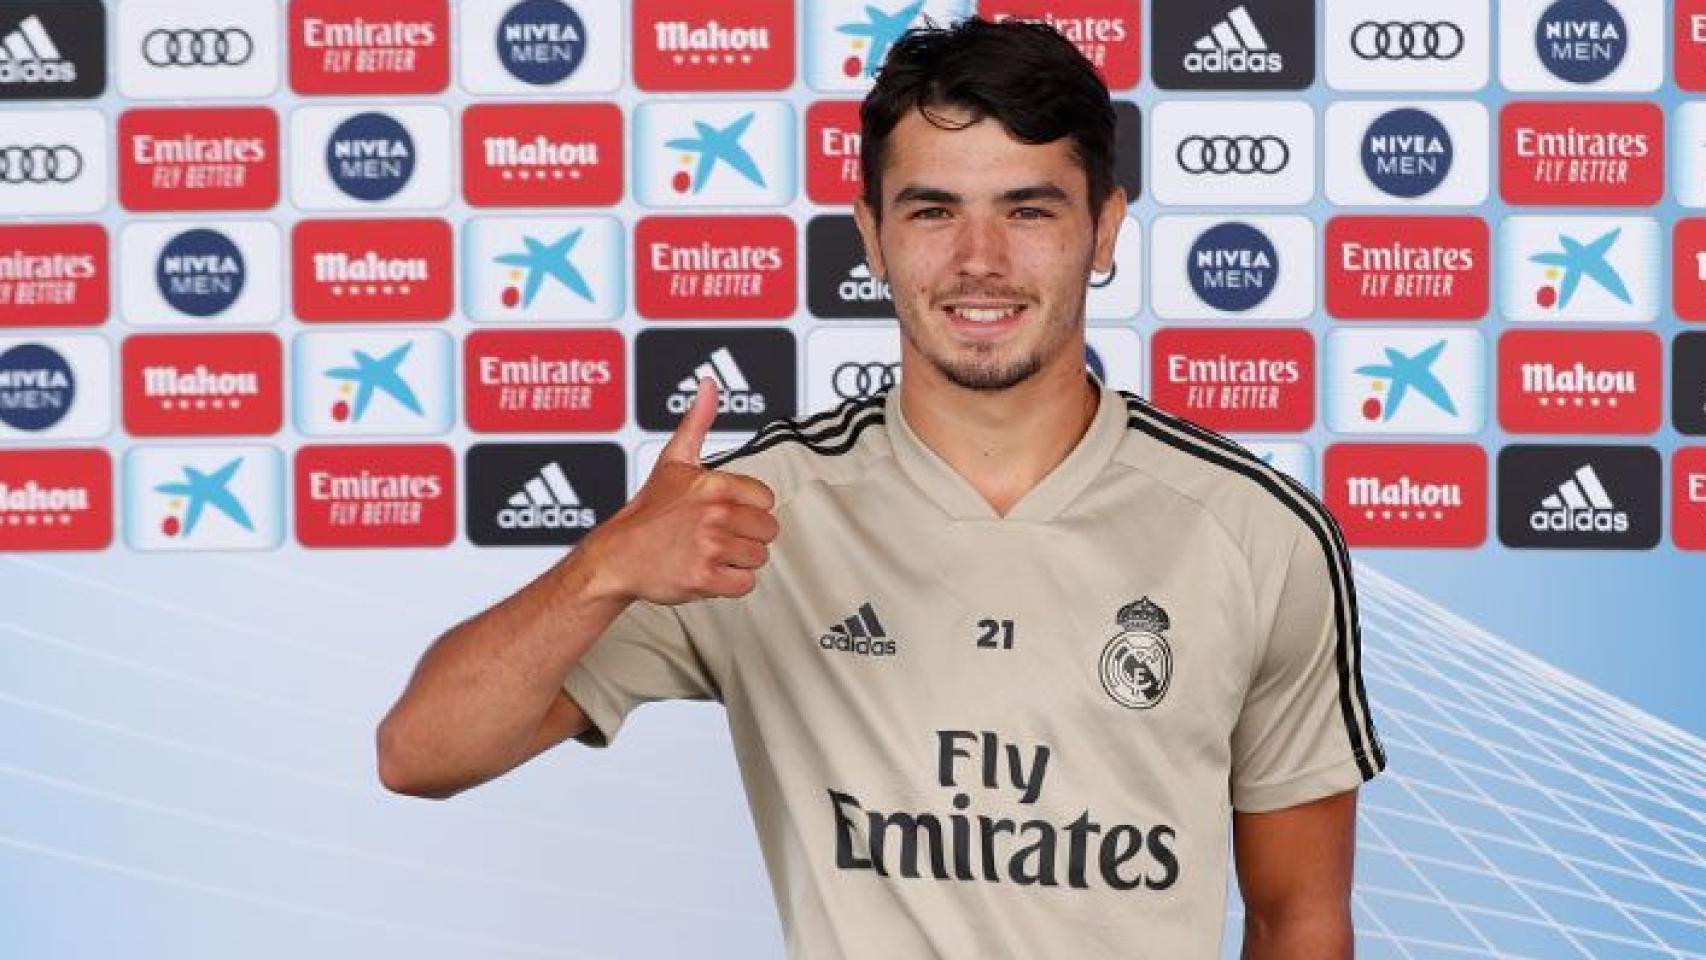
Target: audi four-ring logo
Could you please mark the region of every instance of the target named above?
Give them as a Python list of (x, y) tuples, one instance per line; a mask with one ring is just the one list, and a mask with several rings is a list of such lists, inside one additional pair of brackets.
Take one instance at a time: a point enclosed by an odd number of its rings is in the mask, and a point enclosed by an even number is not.
[(892, 387), (898, 382), (900, 363), (879, 361), (859, 362), (849, 361), (837, 365), (832, 376), (832, 387), (838, 396), (844, 399), (858, 399), (872, 396), (878, 391)]
[(68, 145), (36, 145), (0, 145), (0, 183), (9, 184), (34, 183), (69, 183), (79, 176), (83, 168), (83, 158), (78, 150)]
[(1175, 154), (1182, 171), (1193, 174), (1250, 174), (1255, 173), (1274, 174), (1284, 170), (1289, 161), (1289, 148), (1281, 137), (1270, 135), (1211, 136), (1193, 135), (1182, 139)]
[(246, 63), (255, 49), (250, 34), (239, 28), (203, 28), (199, 29), (155, 29), (145, 36), (142, 47), (143, 56), (149, 64), (158, 67), (181, 66), (236, 66)]
[(1465, 34), (1458, 25), (1449, 21), (1365, 21), (1358, 24), (1351, 33), (1350, 44), (1354, 54), (1364, 60), (1447, 60), (1457, 57), (1465, 47)]

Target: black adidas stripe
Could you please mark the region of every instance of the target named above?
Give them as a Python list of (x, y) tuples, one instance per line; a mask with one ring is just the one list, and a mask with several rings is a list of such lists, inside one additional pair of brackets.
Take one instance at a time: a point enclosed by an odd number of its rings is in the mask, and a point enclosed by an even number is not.
[(1122, 391), (1128, 406), (1128, 425), (1165, 444), (1248, 477), (1282, 502), (1309, 527), (1324, 552), (1335, 599), (1335, 665), (1339, 683), (1339, 705), (1352, 750), (1364, 780), (1369, 779), (1386, 766), (1385, 754), (1374, 732), (1361, 675), (1360, 629), (1348, 553), (1338, 523), (1312, 493), (1283, 472), (1273, 469), (1230, 440), (1189, 422), (1166, 414), (1136, 396)]
[[(782, 420), (769, 425), (743, 446), (702, 459), (702, 466), (713, 469), (723, 467), (738, 459), (754, 455), (784, 443), (800, 443), (819, 455), (838, 455), (850, 450), (859, 437), (870, 425), (883, 423), (885, 419), (883, 404), (886, 396), (879, 394), (859, 401), (853, 401), (804, 421)], [(826, 430), (813, 434), (805, 433), (804, 427), (821, 423), (839, 415), (841, 422)]]

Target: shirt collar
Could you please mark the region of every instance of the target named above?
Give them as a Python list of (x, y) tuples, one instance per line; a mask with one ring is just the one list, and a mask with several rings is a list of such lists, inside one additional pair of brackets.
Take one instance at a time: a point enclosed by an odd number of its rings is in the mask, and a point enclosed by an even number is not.
[(907, 478), (954, 520), (1013, 520), (1046, 521), (1058, 515), (1096, 478), (1111, 459), (1127, 428), (1127, 408), (1120, 393), (1104, 385), (1091, 374), (1086, 374), (1099, 392), (1099, 403), (1089, 428), (1065, 457), (1010, 509), (1002, 518), (968, 481), (920, 439), (902, 413), (899, 388), (890, 391), (885, 401), (885, 420), (897, 463)]

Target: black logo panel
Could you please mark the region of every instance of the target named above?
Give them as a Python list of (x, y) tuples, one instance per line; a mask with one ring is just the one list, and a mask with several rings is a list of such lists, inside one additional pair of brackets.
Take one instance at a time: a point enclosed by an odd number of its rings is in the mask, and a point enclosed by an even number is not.
[(1507, 546), (1522, 548), (1644, 549), (1654, 547), (1660, 539), (1662, 483), (1661, 457), (1650, 447), (1515, 445), (1500, 450), (1497, 467), (1499, 540)]
[(1125, 190), (1128, 202), (1135, 202), (1141, 195), (1141, 112), (1137, 105), (1129, 101), (1115, 100), (1113, 104), (1116, 119), (1115, 140), (1115, 182)]
[(1678, 334), (1673, 343), (1673, 370), (1672, 393), (1673, 418), (1678, 433), (1697, 436), (1706, 435), (1706, 331), (1691, 331)]
[(776, 419), (793, 417), (797, 410), (798, 383), (797, 352), (793, 334), (783, 329), (715, 329), (652, 329), (643, 331), (636, 337), (635, 415), (642, 429), (671, 433), (693, 404), (699, 379), (708, 376), (718, 385), (718, 412), (712, 430), (745, 433)]
[(592, 527), (619, 511), (626, 501), (624, 449), (616, 443), (523, 444), (491, 443), (473, 445), (466, 454), (466, 521), (469, 541), (481, 546), (567, 546), (578, 542)]
[(105, 34), (106, 14), (103, 3), (86, 0), (61, 0), (49, 3), (0, 3), (0, 100), (86, 99), (101, 96), (106, 85)]
[(833, 319), (892, 319), (896, 317), (889, 285), (875, 278), (870, 270), (854, 219), (851, 215), (822, 215), (809, 220), (806, 232), (808, 291), (808, 307), (815, 316)]
[(1157, 87), (1174, 90), (1300, 90), (1313, 84), (1315, 69), (1315, 13), (1313, 0), (1242, 0), (1194, 3), (1183, 0), (1156, 0), (1153, 6), (1152, 71)]

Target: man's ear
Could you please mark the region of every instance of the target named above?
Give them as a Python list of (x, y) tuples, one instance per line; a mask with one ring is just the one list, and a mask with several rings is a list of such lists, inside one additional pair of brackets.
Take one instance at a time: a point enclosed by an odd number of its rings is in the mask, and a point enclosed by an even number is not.
[(874, 278), (880, 281), (887, 279), (878, 236), (877, 218), (862, 196), (855, 198), (854, 207), (854, 217), (865, 250), (866, 260)]
[(1095, 244), (1092, 267), (1096, 273), (1107, 273), (1114, 268), (1114, 253), (1119, 231), (1127, 214), (1127, 200), (1124, 188), (1115, 184), (1103, 201), (1096, 221)]

